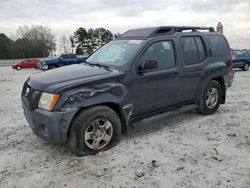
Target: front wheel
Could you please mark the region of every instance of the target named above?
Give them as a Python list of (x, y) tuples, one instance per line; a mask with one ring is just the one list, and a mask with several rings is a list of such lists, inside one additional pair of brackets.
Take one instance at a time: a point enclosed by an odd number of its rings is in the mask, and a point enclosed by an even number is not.
[(249, 69), (249, 64), (247, 63), (246, 62), (243, 68), (243, 71), (248, 71)]
[(78, 156), (93, 154), (103, 150), (106, 150), (114, 146), (119, 142), (121, 135), (121, 122), (119, 117), (116, 112), (109, 108), (105, 106), (95, 106), (82, 111), (76, 116), (72, 122), (71, 126), (69, 130), (68, 145), (71, 151)]
[(55, 69), (57, 67), (54, 65), (50, 65), (49, 64), (48, 69)]
[(209, 115), (215, 113), (219, 107), (221, 103), (222, 97), (222, 90), (221, 86), (217, 81), (213, 80), (211, 80), (208, 84), (203, 93), (200, 99), (198, 104), (197, 111), (202, 114)]
[(21, 66), (17, 66), (16, 69), (17, 70), (21, 70), (23, 68)]

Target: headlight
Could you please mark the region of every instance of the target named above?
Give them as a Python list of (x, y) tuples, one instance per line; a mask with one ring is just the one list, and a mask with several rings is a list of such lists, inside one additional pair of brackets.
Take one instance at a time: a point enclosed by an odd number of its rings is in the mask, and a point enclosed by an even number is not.
[(42, 93), (42, 94), (39, 101), (38, 106), (40, 108), (51, 111), (53, 110), (59, 98), (59, 95), (55, 94), (45, 93), (46, 92)]

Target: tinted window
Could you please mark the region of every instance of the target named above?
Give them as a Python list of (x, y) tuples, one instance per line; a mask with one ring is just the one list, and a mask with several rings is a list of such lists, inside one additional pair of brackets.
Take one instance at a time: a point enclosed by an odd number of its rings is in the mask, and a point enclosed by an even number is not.
[(77, 58), (75, 54), (70, 54), (70, 58), (75, 59), (73, 58)]
[(201, 37), (182, 37), (180, 40), (185, 62), (186, 65), (190, 65), (199, 63), (203, 61), (206, 57), (206, 54), (203, 42), (202, 41)]
[(198, 49), (199, 58), (200, 62), (204, 60), (206, 58), (206, 54), (205, 51), (204, 46), (200, 37), (195, 37), (195, 41)]
[(160, 69), (173, 68), (175, 65), (175, 61), (173, 45), (171, 41), (160, 41), (162, 42), (157, 42), (152, 44), (145, 52), (141, 58), (139, 63), (140, 65), (140, 66), (144, 67), (144, 64), (148, 61), (156, 61), (158, 64), (158, 69)]
[(208, 36), (208, 38), (210, 41), (212, 45), (212, 47), (213, 55), (217, 57), (228, 56), (230, 54), (230, 50), (228, 45), (224, 37), (222, 36)]
[(200, 61), (198, 50), (196, 45), (195, 38), (193, 37), (182, 37), (180, 40), (183, 52), (185, 63), (186, 65), (190, 65), (199, 63)]

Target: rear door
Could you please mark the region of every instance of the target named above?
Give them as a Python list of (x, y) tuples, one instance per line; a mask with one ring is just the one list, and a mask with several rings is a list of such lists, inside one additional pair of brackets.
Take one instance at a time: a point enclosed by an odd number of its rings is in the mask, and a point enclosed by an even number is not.
[(197, 91), (199, 84), (201, 80), (201, 76), (202, 70), (205, 65), (211, 61), (208, 57), (208, 51), (204, 41), (206, 40), (200, 35), (184, 35), (179, 38), (183, 61), (183, 87), (184, 93), (183, 98), (185, 101), (189, 101), (191, 102), (193, 101)]
[(29, 59), (27, 63), (28, 63), (28, 68), (34, 68), (34, 61), (35, 60)]

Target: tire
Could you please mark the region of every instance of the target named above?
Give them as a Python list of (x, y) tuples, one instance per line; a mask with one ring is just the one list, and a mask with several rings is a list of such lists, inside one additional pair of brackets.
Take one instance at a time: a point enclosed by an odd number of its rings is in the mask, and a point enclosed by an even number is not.
[(249, 64), (247, 63), (245, 63), (243, 68), (241, 69), (244, 71), (248, 71), (249, 69)]
[[(198, 103), (198, 106), (196, 110), (200, 113), (205, 115), (209, 115), (215, 113), (218, 109), (221, 103), (222, 99), (222, 90), (221, 86), (217, 81), (213, 80), (211, 80), (207, 85)], [(210, 101), (209, 99), (210, 97)]]
[(48, 69), (55, 69), (57, 67), (54, 65), (50, 65), (49, 64)]
[[(119, 117), (115, 111), (108, 107), (102, 105), (98, 106), (95, 106), (84, 110), (79, 113), (73, 120), (70, 127), (68, 137), (68, 145), (70, 149), (75, 155), (80, 156), (89, 155), (97, 153), (103, 150), (107, 150), (114, 146), (119, 142), (121, 135), (121, 122)], [(93, 127), (98, 127), (97, 124), (102, 124), (109, 128), (103, 130), (102, 129), (103, 133), (99, 132), (102, 131)], [(97, 142), (99, 143), (98, 147), (94, 146)], [(105, 126), (101, 127), (104, 128)]]
[(16, 69), (17, 70), (21, 70), (23, 68), (21, 66), (17, 66)]

